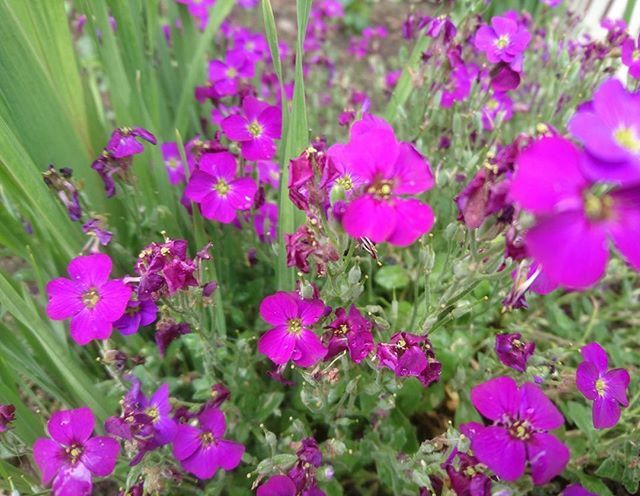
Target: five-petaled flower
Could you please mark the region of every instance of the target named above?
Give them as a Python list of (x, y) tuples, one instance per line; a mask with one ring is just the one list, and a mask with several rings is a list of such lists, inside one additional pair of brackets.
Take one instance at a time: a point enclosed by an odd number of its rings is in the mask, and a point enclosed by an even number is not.
[(522, 71), (523, 65), (523, 54), (531, 40), (531, 36), (529, 32), (515, 20), (506, 16), (496, 16), (491, 19), (491, 25), (484, 25), (480, 27), (476, 33), (474, 41), (476, 48), (485, 53), (489, 62), (494, 63), (504, 62), (510, 65), (513, 70), (518, 72)]

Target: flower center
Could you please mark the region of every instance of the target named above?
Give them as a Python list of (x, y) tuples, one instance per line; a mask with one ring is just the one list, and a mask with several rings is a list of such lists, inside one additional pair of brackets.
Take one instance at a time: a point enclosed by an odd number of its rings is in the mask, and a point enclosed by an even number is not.
[(635, 62), (640, 61), (640, 48), (636, 49), (632, 52), (632, 61)]
[(349, 331), (349, 326), (346, 324), (342, 324), (336, 329), (336, 333), (340, 335), (346, 335)]
[(83, 453), (83, 449), (82, 445), (78, 444), (72, 444), (72, 445), (66, 448), (65, 451), (68, 456), (71, 463), (75, 464)]
[(389, 180), (379, 180), (374, 183), (368, 187), (367, 192), (372, 195), (378, 199), (385, 200), (389, 199), (391, 195), (393, 182)]
[(519, 420), (512, 423), (509, 427), (509, 434), (514, 438), (519, 440), (526, 441), (530, 438), (532, 434), (532, 430), (530, 425), (528, 421), (524, 420)]
[(94, 308), (100, 300), (100, 296), (98, 292), (95, 288), (91, 288), (89, 291), (85, 292), (82, 296), (82, 301), (84, 306), (90, 309)]
[(502, 49), (506, 48), (509, 44), (510, 40), (508, 35), (504, 34), (499, 37), (495, 42), (495, 46), (500, 49)]
[(227, 182), (222, 179), (219, 179), (217, 183), (214, 185), (213, 189), (217, 191), (219, 195), (223, 197), (227, 195), (230, 189), (230, 187)]
[(353, 183), (351, 177), (347, 174), (345, 174), (345, 175), (337, 179), (336, 183), (340, 186), (346, 191), (353, 189)]
[(498, 108), (499, 104), (499, 102), (495, 99), (491, 98), (487, 103), (486, 106), (488, 110), (494, 110)]
[(152, 422), (155, 423), (159, 418), (159, 412), (157, 407), (153, 406), (154, 407), (150, 407), (145, 410), (146, 415), (150, 417)]
[(212, 433), (210, 432), (203, 432), (205, 433), (201, 434), (200, 438), (202, 445), (206, 447), (211, 445), (215, 443), (215, 439)]
[(226, 74), (227, 78), (231, 79), (236, 77), (238, 74), (236, 68), (232, 67), (230, 67), (226, 70)]
[(289, 333), (296, 335), (300, 334), (300, 333), (302, 329), (302, 324), (301, 319), (297, 318), (293, 319), (289, 319), (287, 325), (287, 329)]
[(249, 132), (254, 138), (258, 138), (263, 132), (264, 128), (263, 127), (257, 120), (253, 120), (248, 126), (248, 128), (247, 128)]
[(141, 310), (140, 306), (131, 306), (127, 308), (125, 312), (128, 316), (133, 316), (137, 315), (140, 311)]
[(604, 397), (606, 392), (607, 388), (606, 382), (601, 378), (600, 378), (596, 381), (595, 386), (595, 388), (597, 392), (597, 393), (600, 397)]
[(609, 195), (598, 196), (589, 192), (584, 195), (584, 206), (585, 212), (588, 218), (593, 221), (601, 221), (613, 218), (613, 198)]
[(640, 137), (636, 133), (634, 129), (630, 127), (622, 126), (614, 131), (614, 139), (618, 145), (634, 154), (640, 153)]
[(178, 167), (178, 163), (176, 159), (173, 158), (168, 160), (167, 164), (169, 168), (174, 169)]
[(404, 339), (400, 339), (396, 344), (395, 346), (399, 349), (402, 350), (406, 348), (406, 342)]

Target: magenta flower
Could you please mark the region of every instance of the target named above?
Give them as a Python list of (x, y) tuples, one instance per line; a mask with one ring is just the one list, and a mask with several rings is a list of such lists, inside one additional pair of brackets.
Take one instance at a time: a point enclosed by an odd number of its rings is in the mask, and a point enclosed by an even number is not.
[(200, 479), (208, 479), (214, 476), (221, 467), (224, 471), (232, 470), (238, 466), (246, 448), (240, 443), (223, 439), (226, 429), (226, 422), (224, 414), (218, 409), (214, 407), (208, 407), (198, 414), (198, 426), (187, 424), (178, 424), (177, 432), (173, 444), (173, 454), (187, 472), (191, 473)]
[(242, 50), (235, 49), (228, 51), (224, 60), (213, 60), (209, 62), (209, 81), (219, 96), (228, 96), (237, 94), (239, 89), (239, 85), (242, 78), (252, 78), (254, 75), (254, 64), (246, 56)]
[(351, 358), (355, 363), (359, 363), (363, 360), (373, 351), (374, 343), (372, 332), (372, 323), (363, 317), (361, 313), (356, 307), (352, 305), (349, 310), (348, 315), (344, 308), (338, 308), (335, 312), (335, 318), (326, 328), (330, 330), (325, 334), (324, 338), (327, 342), (328, 352), (325, 358), (327, 360), (335, 356), (344, 350), (348, 350)]
[(199, 203), (202, 214), (205, 218), (224, 223), (231, 223), (236, 217), (236, 212), (251, 209), (257, 189), (255, 181), (249, 177), (236, 177), (236, 160), (233, 154), (226, 152), (206, 153), (200, 158), (199, 167), (191, 176), (185, 191), (186, 196), (193, 201)]
[(92, 476), (105, 477), (113, 472), (120, 449), (119, 445), (113, 438), (101, 436), (92, 437), (95, 421), (92, 411), (85, 407), (79, 409), (58, 411), (53, 414), (47, 425), (47, 431), (52, 439), (40, 438), (35, 441), (33, 448), (34, 460), (42, 474), (42, 483), (47, 485), (53, 480), (53, 494), (57, 496), (73, 495), (82, 496), (92, 494)]
[(591, 191), (591, 184), (584, 176), (580, 168), (581, 154), (571, 142), (559, 137), (545, 137), (534, 142), (520, 154), (517, 160), (517, 169), (511, 185), (510, 196), (524, 209), (536, 214), (536, 223), (526, 234), (525, 238), (527, 250), (533, 259), (541, 265), (546, 277), (551, 281), (570, 288), (583, 289), (595, 284), (604, 274), (609, 257), (608, 242), (609, 238), (635, 270), (640, 270), (640, 245), (635, 234), (640, 228), (640, 186), (615, 189), (605, 194), (597, 194)]
[(277, 238), (278, 206), (274, 203), (266, 202), (255, 212), (254, 219), (254, 229), (260, 241), (267, 243), (273, 243)]
[(176, 185), (184, 181), (185, 177), (185, 173), (178, 147), (176, 142), (166, 142), (161, 145), (161, 151), (167, 172), (170, 184)]
[(610, 79), (601, 84), (594, 94), (592, 103), (581, 107), (570, 120), (568, 127), (572, 134), (583, 143), (586, 151), (581, 164), (587, 176), (593, 180), (612, 181), (627, 184), (640, 182), (640, 95), (629, 93), (617, 79)]
[(222, 132), (229, 139), (240, 143), (242, 155), (246, 160), (267, 160), (273, 158), (276, 153), (276, 145), (274, 141), (281, 138), (282, 117), (281, 111), (278, 107), (270, 105), (252, 96), (248, 96), (243, 100), (242, 109), (243, 113), (228, 116), (221, 123)]
[(508, 63), (514, 71), (521, 72), (523, 64), (523, 54), (530, 42), (531, 36), (524, 26), (521, 26), (517, 21), (505, 16), (496, 16), (491, 19), (491, 25), (484, 25), (479, 28), (475, 36), (474, 43), (477, 49), (485, 53), (489, 62), (494, 63), (503, 62)]
[(126, 158), (144, 151), (144, 146), (138, 139), (138, 137), (154, 145), (157, 143), (155, 136), (147, 130), (143, 128), (133, 128), (123, 127), (114, 130), (105, 149), (113, 158), (118, 159)]
[(155, 321), (157, 317), (157, 307), (154, 301), (150, 299), (139, 300), (134, 292), (123, 314), (118, 320), (114, 322), (114, 326), (122, 335), (129, 335), (137, 333), (139, 328), (149, 325)]
[(561, 494), (561, 496), (598, 496), (598, 494), (589, 491), (579, 484), (572, 484), (567, 486)]
[(523, 341), (520, 333), (502, 333), (496, 335), (495, 342), (495, 350), (498, 357), (503, 364), (513, 369), (521, 372), (525, 372), (528, 359), (533, 355), (535, 348), (535, 344), (530, 342)]
[(439, 380), (442, 368), (440, 363), (437, 359), (430, 342), (426, 336), (415, 335), (407, 332), (400, 332), (393, 335), (389, 343), (379, 343), (377, 347), (377, 355), (381, 365), (394, 371), (397, 376), (401, 377), (414, 376), (426, 387)]
[(47, 284), (46, 289), (49, 299), (46, 311), (48, 317), (54, 320), (62, 320), (71, 319), (70, 326), (71, 337), (78, 345), (85, 345), (94, 339), (107, 340), (111, 335), (114, 323), (123, 315), (131, 294), (131, 289), (120, 280), (109, 280), (112, 264), (108, 255), (98, 253), (92, 255), (76, 257), (68, 265), (67, 269), (71, 279), (63, 278), (54, 279)]
[(297, 488), (293, 481), (288, 477), (284, 475), (274, 475), (264, 483), (258, 487), (256, 495), (259, 496), (297, 496)]
[(414, 195), (422, 193), (432, 187), (434, 182), (428, 161), (409, 143), (398, 142), (390, 125), (382, 119), (368, 114), (352, 126), (349, 142), (345, 145), (333, 145), (328, 152), (329, 156), (337, 165), (341, 165), (355, 176), (363, 179), (364, 187), (360, 195), (349, 203), (342, 219), (344, 229), (351, 236), (357, 238), (366, 237), (375, 243), (386, 242), (400, 246), (410, 245), (421, 236), (430, 230), (435, 220), (433, 212), (428, 205), (415, 198), (404, 198), (404, 195)]
[(507, 122), (512, 118), (513, 112), (513, 102), (507, 93), (494, 92), (492, 96), (485, 105), (482, 110), (483, 129), (490, 131), (495, 127), (496, 121), (503, 122)]
[(475, 456), (498, 476), (508, 481), (515, 481), (523, 475), (528, 461), (530, 466), (534, 485), (544, 485), (563, 471), (570, 457), (569, 449), (547, 431), (561, 427), (565, 423), (562, 415), (539, 387), (532, 383), (525, 383), (519, 388), (514, 380), (508, 377), (498, 377), (472, 388), (471, 393), (471, 401), (480, 414), (494, 422), (491, 426), (480, 429), (472, 439), (471, 448)]
[(15, 406), (11, 404), (0, 404), (0, 433), (5, 432), (9, 429), (9, 425), (15, 420)]
[(624, 369), (620, 368), (608, 370), (608, 357), (606, 352), (598, 343), (594, 342), (581, 348), (581, 353), (584, 360), (578, 367), (576, 371), (576, 385), (579, 391), (589, 400), (593, 401), (592, 417), (594, 428), (599, 429), (611, 428), (617, 424), (621, 415), (621, 407), (628, 407), (627, 390), (630, 380), (630, 374)]
[(625, 41), (622, 45), (621, 56), (623, 64), (628, 67), (629, 75), (636, 79), (640, 79), (640, 36), (637, 42), (630, 38)]
[(303, 300), (295, 293), (278, 292), (264, 298), (260, 306), (260, 314), (263, 319), (274, 327), (262, 335), (258, 343), (258, 351), (265, 355), (278, 365), (286, 364), (290, 359), (297, 365), (304, 368), (310, 367), (325, 357), (327, 352), (320, 339), (310, 328), (320, 320), (325, 312), (325, 304), (319, 299)]

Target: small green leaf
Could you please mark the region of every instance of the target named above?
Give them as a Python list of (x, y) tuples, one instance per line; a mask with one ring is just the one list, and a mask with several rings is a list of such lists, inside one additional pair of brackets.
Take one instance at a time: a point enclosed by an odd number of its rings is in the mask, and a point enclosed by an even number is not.
[(400, 289), (408, 285), (410, 281), (409, 277), (405, 269), (397, 265), (388, 265), (383, 267), (376, 273), (375, 278), (376, 283), (388, 290)]

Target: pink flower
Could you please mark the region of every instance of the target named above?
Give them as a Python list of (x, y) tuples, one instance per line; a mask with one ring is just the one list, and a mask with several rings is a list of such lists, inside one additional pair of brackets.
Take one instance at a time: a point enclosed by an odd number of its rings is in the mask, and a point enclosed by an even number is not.
[(592, 185), (580, 170), (581, 154), (571, 142), (559, 137), (546, 137), (532, 143), (518, 156), (516, 173), (511, 185), (510, 196), (524, 209), (536, 214), (536, 224), (526, 233), (525, 240), (527, 249), (532, 258), (541, 265), (548, 280), (570, 288), (583, 289), (592, 286), (604, 275), (609, 257), (608, 239), (612, 241), (621, 253), (636, 270), (640, 270), (640, 248), (636, 233), (640, 231), (640, 187), (617, 188), (605, 194), (597, 194), (590, 189)]
[(327, 327), (328, 330), (323, 337), (328, 347), (328, 353), (325, 359), (326, 361), (343, 351), (348, 349), (350, 358), (356, 363), (360, 363), (363, 360), (373, 351), (374, 343), (372, 332), (372, 323), (363, 317), (363, 316), (356, 306), (352, 305), (348, 312), (343, 308), (338, 308), (335, 313), (335, 319)]
[(621, 56), (623, 64), (627, 66), (629, 70), (629, 74), (636, 79), (640, 79), (640, 36), (637, 43), (631, 38), (627, 39), (622, 45)]
[(194, 172), (190, 178), (185, 191), (186, 196), (193, 201), (199, 203), (202, 214), (205, 218), (225, 223), (231, 223), (236, 217), (236, 211), (248, 210), (252, 206), (257, 187), (253, 179), (245, 177), (236, 177), (236, 159), (230, 152), (219, 152), (217, 153), (207, 153), (202, 156), (199, 163), (199, 169)]
[(240, 143), (243, 158), (247, 160), (267, 160), (273, 158), (276, 153), (276, 145), (274, 140), (280, 139), (282, 122), (281, 110), (277, 107), (257, 99), (252, 96), (247, 96), (243, 101), (242, 109), (244, 113), (227, 116), (221, 123), (222, 131), (227, 138)]
[(488, 61), (492, 63), (504, 62), (509, 64), (514, 71), (521, 72), (523, 63), (523, 54), (530, 42), (531, 36), (529, 32), (515, 20), (506, 16), (496, 16), (491, 19), (491, 25), (484, 25), (479, 28), (475, 36), (474, 42), (477, 49), (486, 53)]
[(620, 368), (608, 370), (608, 357), (606, 352), (599, 343), (594, 342), (582, 347), (581, 352), (584, 361), (578, 365), (576, 372), (576, 385), (579, 391), (589, 400), (593, 401), (593, 407), (592, 414), (593, 424), (596, 429), (604, 429), (613, 427), (618, 423), (621, 413), (621, 407), (627, 407), (629, 403), (627, 397), (627, 391), (630, 381), (630, 374), (624, 369)]
[(173, 454), (185, 470), (193, 474), (200, 479), (208, 479), (214, 476), (219, 469), (228, 470), (233, 470), (239, 465), (245, 448), (242, 444), (222, 438), (226, 430), (226, 422), (224, 414), (216, 407), (207, 407), (198, 416), (198, 426), (187, 424), (179, 424), (173, 444)]
[(92, 411), (85, 407), (79, 409), (58, 411), (53, 414), (47, 425), (47, 431), (52, 439), (40, 438), (34, 443), (33, 450), (34, 459), (42, 474), (42, 481), (45, 485), (53, 481), (53, 496), (64, 496), (68, 495), (87, 496), (92, 494), (92, 476), (105, 477), (113, 473), (120, 448), (119, 443), (110, 437), (100, 436), (92, 437), (95, 421)]
[(329, 156), (338, 167), (343, 167), (364, 183), (364, 187), (358, 196), (348, 204), (342, 220), (345, 231), (351, 236), (357, 238), (366, 237), (375, 243), (386, 242), (400, 246), (410, 245), (421, 236), (430, 230), (435, 220), (433, 212), (428, 205), (415, 198), (404, 198), (403, 195), (414, 195), (422, 193), (431, 188), (434, 182), (428, 161), (409, 143), (397, 141), (393, 130), (387, 122), (380, 118), (367, 114), (362, 120), (355, 123), (351, 130), (350, 141), (345, 145), (333, 145), (328, 152)]
[(327, 352), (320, 339), (310, 328), (321, 319), (325, 312), (325, 304), (319, 299), (303, 300), (295, 293), (278, 292), (265, 298), (260, 305), (260, 314), (263, 319), (274, 327), (262, 335), (258, 343), (258, 351), (265, 355), (278, 365), (286, 364), (290, 359), (297, 365), (304, 368), (312, 366), (325, 357)]
[(220, 60), (213, 60), (209, 62), (209, 81), (219, 96), (225, 96), (238, 94), (239, 84), (242, 78), (252, 78), (254, 75), (254, 65), (246, 56), (242, 50), (232, 50), (227, 53), (224, 61)]
[(161, 145), (161, 151), (167, 172), (170, 184), (174, 185), (183, 182), (185, 178), (185, 174), (178, 147), (176, 142), (166, 142)]
[(71, 279), (59, 278), (50, 281), (46, 287), (49, 299), (46, 311), (48, 317), (54, 320), (71, 319), (70, 326), (71, 337), (78, 345), (85, 345), (95, 339), (108, 339), (111, 335), (114, 323), (123, 315), (128, 303), (132, 290), (120, 280), (109, 280), (112, 264), (108, 255), (98, 253), (92, 255), (76, 257), (69, 263), (67, 268)]

